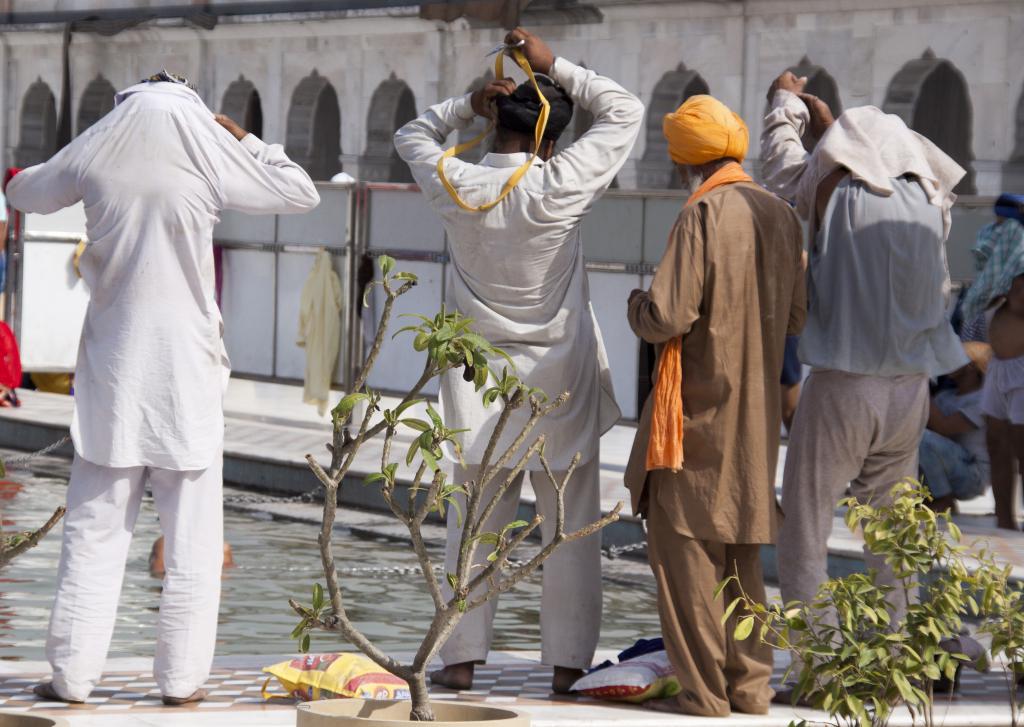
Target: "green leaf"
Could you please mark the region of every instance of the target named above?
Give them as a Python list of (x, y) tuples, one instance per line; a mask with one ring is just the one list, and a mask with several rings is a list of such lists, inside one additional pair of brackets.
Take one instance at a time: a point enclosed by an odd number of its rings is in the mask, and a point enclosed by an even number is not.
[(425, 399), (421, 398), (416, 398), (403, 402), (394, 410), (396, 415), (400, 417), (405, 411), (414, 406), (425, 401)]
[(430, 469), (434, 472), (437, 472), (440, 468), (436, 459), (433, 454), (426, 449), (421, 448), (420, 455), (427, 464)]
[(299, 650), (302, 653), (308, 653), (310, 649), (311, 638), (309, 632), (303, 635), (300, 643)]
[(324, 592), (322, 587), (319, 583), (315, 583), (313, 587), (313, 591), (312, 604), (314, 611), (318, 611), (322, 609), (325, 603), (324, 596)]
[(434, 425), (434, 428), (439, 429), (444, 428), (444, 423), (439, 414), (429, 405), (427, 407), (427, 413)]
[(892, 678), (902, 698), (907, 701), (912, 701), (915, 697), (914, 691), (903, 672), (897, 669), (892, 672)]
[(730, 576), (719, 583), (716, 587), (714, 591), (713, 597), (716, 601), (728, 585), (733, 581), (734, 577)]
[(418, 276), (412, 273), (403, 271), (396, 273), (393, 277), (394, 280), (405, 281), (409, 281), (414, 283), (418, 283)]
[(476, 539), (479, 543), (497, 546), (500, 541), (498, 534), (489, 532), (485, 532), (478, 535)]
[(431, 426), (426, 422), (422, 420), (414, 418), (401, 419), (401, 423), (412, 429), (422, 432), (432, 431)]
[(457, 601), (457, 607), (460, 613), (466, 613), (467, 604), (466, 600), (462, 599), (462, 600)]
[(364, 486), (366, 486), (382, 480), (385, 480), (386, 478), (385, 474), (381, 472), (375, 472), (377, 473), (372, 473), (365, 478), (363, 482)]
[(446, 574), (448, 584), (453, 591), (457, 590), (458, 584), (456, 575), (451, 573)]
[(724, 613), (721, 619), (721, 624), (724, 626), (727, 622), (738, 605), (741, 601), (741, 598), (737, 598), (730, 603), (726, 608)]
[(395, 261), (393, 258), (387, 255), (380, 255), (378, 258), (378, 263), (382, 273), (386, 277), (394, 267)]
[(529, 524), (529, 522), (522, 520), (517, 520), (506, 525), (503, 529), (501, 533), (502, 537), (511, 530), (527, 527)]
[(744, 640), (750, 636), (754, 626), (754, 616), (746, 616), (739, 621), (734, 632), (734, 639), (738, 641)]
[(341, 399), (331, 412), (335, 422), (344, 421), (350, 414), (358, 402), (369, 399), (368, 394), (360, 392), (349, 394)]
[(458, 501), (454, 496), (444, 498), (447, 503), (456, 510), (457, 524), (461, 529), (463, 522), (463, 513)]
[(303, 633), (308, 629), (308, 623), (306, 619), (302, 619), (299, 623), (291, 632), (291, 638), (295, 639), (299, 639)]

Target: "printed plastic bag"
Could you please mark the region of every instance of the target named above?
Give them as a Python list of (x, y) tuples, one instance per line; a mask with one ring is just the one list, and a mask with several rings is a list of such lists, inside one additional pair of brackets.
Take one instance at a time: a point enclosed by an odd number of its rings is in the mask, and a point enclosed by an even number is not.
[[(361, 654), (344, 653), (338, 654), (304, 655), (292, 660), (266, 667), (262, 671), (276, 678), (289, 695), (303, 701), (339, 698), (356, 698), (390, 700), (409, 699), (410, 691), (407, 682), (391, 674)], [(263, 695), (266, 699), (284, 696), (268, 694), (267, 687), (271, 680), (267, 679), (263, 689)]]
[(666, 651), (658, 651), (630, 659), (587, 674), (574, 684), (572, 691), (603, 700), (639, 703), (650, 700), (672, 697), (679, 693), (681, 689)]

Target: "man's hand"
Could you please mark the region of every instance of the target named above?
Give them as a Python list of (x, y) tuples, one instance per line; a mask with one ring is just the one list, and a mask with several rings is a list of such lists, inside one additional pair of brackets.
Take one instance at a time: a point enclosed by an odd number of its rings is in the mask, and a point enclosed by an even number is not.
[(242, 129), (239, 125), (226, 115), (220, 114), (214, 114), (214, 120), (232, 134), (237, 140), (241, 141), (248, 133), (246, 130)]
[(516, 28), (508, 33), (505, 39), (506, 45), (513, 46), (523, 40), (525, 44), (520, 48), (535, 73), (549, 74), (555, 57), (549, 46), (539, 37), (531, 34), (522, 28)]
[(513, 79), (507, 78), (488, 83), (485, 87), (474, 92), (471, 97), (471, 105), (474, 112), (478, 115), (491, 120), (496, 120), (496, 108), (494, 99), (498, 96), (508, 96), (515, 91), (516, 85)]
[(812, 94), (800, 93), (799, 96), (808, 108), (810, 115), (810, 133), (814, 138), (819, 139), (834, 121), (831, 110), (825, 102)]
[(769, 104), (773, 101), (775, 94), (778, 90), (786, 90), (798, 95), (802, 94), (808, 79), (805, 77), (796, 78), (795, 74), (787, 70), (772, 82), (767, 93), (767, 97)]

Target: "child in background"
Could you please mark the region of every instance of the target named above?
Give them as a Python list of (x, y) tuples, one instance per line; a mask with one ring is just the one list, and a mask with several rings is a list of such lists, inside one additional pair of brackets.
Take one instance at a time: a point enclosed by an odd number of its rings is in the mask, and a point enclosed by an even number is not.
[(955, 506), (956, 501), (971, 499), (983, 493), (990, 476), (984, 416), (982, 410), (983, 384), (992, 354), (991, 347), (983, 343), (969, 342), (962, 344), (971, 362), (949, 375), (955, 385), (955, 389), (945, 389), (936, 394), (931, 403), (929, 418), (920, 446), (919, 465), (924, 483), (932, 495), (931, 507), (937, 511), (945, 511)]
[(1019, 530), (1015, 509), (1016, 501), (1014, 484), (1018, 469), (1024, 473), (1024, 271), (1017, 271), (1004, 300), (1000, 302), (990, 323), (988, 333), (994, 356), (984, 385), (983, 406), (988, 434), (988, 449), (991, 461), (991, 471), (998, 527)]

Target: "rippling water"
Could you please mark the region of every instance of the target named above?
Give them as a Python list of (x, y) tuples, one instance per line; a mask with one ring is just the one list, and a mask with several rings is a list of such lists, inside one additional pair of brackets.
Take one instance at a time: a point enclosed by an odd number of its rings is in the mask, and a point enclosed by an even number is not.
[[(290, 596), (308, 602), (312, 582), (322, 580), (314, 525), (271, 521), (229, 512), (225, 514), (225, 536), (232, 545), (236, 567), (225, 571), (218, 636), (217, 654), (289, 653), (296, 649), (289, 633), (297, 620), (286, 604)], [(42, 659), (60, 547), (60, 525), (39, 546), (20, 557), (0, 573), (0, 660)], [(415, 650), (433, 609), (420, 577), (402, 576), (343, 578), (349, 613), (369, 637), (388, 650)], [(159, 530), (151, 499), (143, 503), (130, 552), (110, 657), (152, 656), (155, 633), (155, 614), (159, 608), (160, 581), (148, 575), (148, 554)], [(653, 588), (606, 583), (601, 647), (623, 649), (639, 637), (659, 634)], [(0, 483), (0, 503), (5, 530), (27, 529), (41, 524), (64, 497), (66, 486), (60, 479), (26, 476), (17, 483)], [(539, 577), (503, 597), (495, 625), (495, 649), (540, 649), (538, 610), (540, 592)], [(416, 564), (409, 547), (384, 540), (364, 539), (338, 532), (339, 561), (348, 567)], [(328, 634), (313, 637), (314, 652), (341, 649), (341, 642)], [(440, 547), (433, 552), (440, 561)]]

